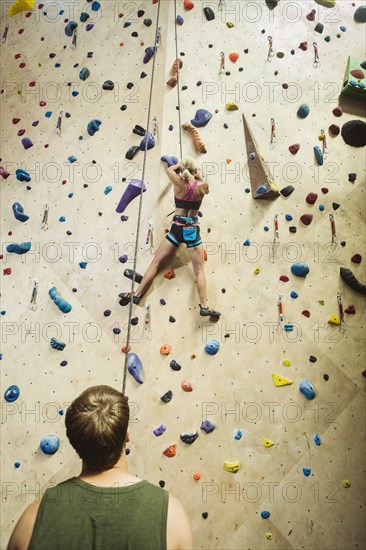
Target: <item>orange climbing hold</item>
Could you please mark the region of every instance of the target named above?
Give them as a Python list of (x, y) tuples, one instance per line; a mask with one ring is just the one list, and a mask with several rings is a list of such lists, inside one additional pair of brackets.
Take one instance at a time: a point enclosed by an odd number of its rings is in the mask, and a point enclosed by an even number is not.
[(169, 269), (165, 271), (164, 277), (169, 280), (173, 279), (175, 276), (174, 270), (170, 269)]
[(226, 159), (226, 163), (229, 164), (231, 164), (232, 160), (233, 159)]
[(229, 54), (229, 59), (234, 63), (238, 60), (239, 56), (239, 54), (235, 52), (233, 52)]
[(201, 474), (199, 472), (195, 472), (193, 475), (194, 480), (198, 481), (199, 480), (201, 479)]
[(163, 452), (164, 455), (170, 458), (176, 456), (176, 444), (172, 444), (166, 448)]
[(207, 257), (207, 251), (205, 248), (203, 251), (203, 260), (206, 262), (208, 258)]
[[(126, 346), (124, 345), (121, 350), (123, 353), (126, 353)], [(128, 347), (128, 352), (130, 352), (131, 348), (130, 344)]]
[(194, 3), (190, 0), (184, 0), (184, 8), (187, 10), (192, 10), (194, 7)]
[(172, 348), (171, 347), (169, 344), (165, 344), (160, 347), (160, 353), (164, 355), (169, 355), (169, 352), (170, 354)]

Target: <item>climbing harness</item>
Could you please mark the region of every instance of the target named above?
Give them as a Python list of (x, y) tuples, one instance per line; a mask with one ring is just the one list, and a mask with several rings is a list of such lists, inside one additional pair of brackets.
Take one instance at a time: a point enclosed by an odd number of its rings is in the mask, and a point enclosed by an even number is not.
[(34, 311), (37, 310), (37, 304), (38, 286), (38, 279), (34, 279), (34, 284), (31, 297), (30, 304), (30, 309)]
[(8, 30), (9, 28), (9, 24), (6, 24), (3, 34), (2, 39), (2, 43), (5, 43), (7, 39)]
[(58, 116), (56, 127), (56, 131), (60, 137), (61, 135), (61, 128), (63, 113), (63, 111), (60, 111), (59, 118)]
[(277, 305), (278, 303), (279, 318), (280, 320), (279, 325), (282, 330), (284, 326), (284, 317), (283, 310), (282, 295), (279, 295)]
[(150, 304), (146, 304), (144, 308), (145, 310), (144, 332), (144, 338), (146, 338), (150, 339), (151, 336), (150, 329), (151, 315), (150, 317), (151, 308)]
[(275, 214), (274, 221), (275, 236), (275, 240), (279, 241), (279, 215), (277, 214)]
[(42, 225), (41, 227), (44, 231), (48, 230), (48, 225), (49, 207), (49, 203), (46, 203), (44, 210), (42, 221)]
[(344, 317), (344, 312), (342, 300), (342, 296), (338, 291), (337, 295), (337, 299), (339, 308), (339, 312), (341, 324), (341, 330), (344, 331), (346, 330), (346, 325)]
[(77, 43), (77, 29), (75, 29), (73, 35), (72, 42), (70, 47), (74, 50), (76, 49)]
[(274, 117), (273, 119), (272, 117), (270, 121), (271, 125), (271, 137), (270, 142), (271, 144), (275, 142), (276, 138), (276, 125)]
[(220, 75), (225, 74), (225, 54), (222, 50), (220, 53), (220, 65), (219, 76), (222, 76)]
[(313, 65), (316, 69), (319, 64), (319, 60), (318, 47), (316, 42), (313, 43), (314, 51), (314, 58)]
[(267, 61), (273, 61), (270, 59), (274, 56), (273, 45), (273, 41), (272, 36), (268, 36), (268, 40), (269, 46), (268, 52)]
[(338, 242), (337, 241), (336, 228), (335, 219), (334, 215), (332, 213), (328, 215), (330, 216), (329, 217), (331, 225), (332, 239), (332, 243)]

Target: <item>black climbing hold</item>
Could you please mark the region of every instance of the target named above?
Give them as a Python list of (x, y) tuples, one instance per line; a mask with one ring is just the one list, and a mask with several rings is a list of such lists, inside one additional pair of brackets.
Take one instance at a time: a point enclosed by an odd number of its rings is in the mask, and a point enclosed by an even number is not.
[(144, 78), (148, 75), (144, 72), (143, 72), (140, 74), (140, 78)]
[(294, 187), (290, 185), (288, 185), (279, 192), (285, 197), (289, 197), (287, 196), (291, 195), (294, 190)]
[(317, 359), (316, 357), (311, 355), (309, 358), (309, 361), (313, 363), (314, 363), (318, 360)]
[(139, 146), (132, 146), (127, 152), (125, 156), (126, 159), (131, 160), (135, 157), (139, 150)]
[(186, 86), (182, 86), (182, 90), (184, 91), (188, 89), (189, 88), (185, 85)]
[(295, 233), (297, 232), (297, 228), (294, 226), (290, 226), (289, 228), (289, 232), (291, 233)]
[(201, 86), (202, 85), (202, 81), (198, 81), (196, 84), (197, 86)]
[(180, 438), (184, 443), (188, 444), (192, 444), (197, 440), (198, 436), (198, 432), (197, 431), (193, 433), (188, 433), (182, 434), (181, 433)]
[(341, 243), (340, 243), (342, 247), (346, 246), (346, 241), (341, 241)]
[(324, 25), (321, 23), (317, 23), (314, 29), (314, 31), (315, 31), (321, 34), (322, 33), (324, 29)]
[(245, 69), (242, 67), (241, 67), (239, 68), (239, 72), (241, 72)]
[(341, 267), (340, 270), (340, 275), (342, 279), (349, 287), (362, 294), (366, 295), (366, 284), (364, 284), (360, 283), (351, 270), (346, 268)]
[(244, 48), (244, 53), (247, 54), (248, 54), (249, 50), (247, 47), (245, 50)]
[(139, 319), (140, 318), (136, 317), (132, 319), (131, 320), (131, 325), (136, 326), (138, 324), (139, 320)]
[(104, 316), (107, 317), (111, 315), (111, 310), (105, 310), (104, 312)]
[(127, 109), (127, 105), (122, 105), (120, 108), (121, 111), (125, 111)]
[(346, 144), (356, 147), (361, 147), (366, 145), (366, 123), (360, 120), (357, 119), (349, 121), (342, 126), (341, 135)]
[(68, 112), (66, 112), (65, 115), (66, 118), (70, 118), (71, 116), (72, 115)]
[(169, 390), (160, 398), (162, 402), (167, 403), (169, 403), (171, 400), (173, 395), (171, 390)]
[(340, 208), (340, 204), (333, 202), (332, 204), (333, 210), (336, 210)]
[(98, 215), (101, 217), (103, 213), (102, 212), (98, 212)]
[(138, 33), (135, 31), (131, 33), (131, 36), (134, 37), (138, 37)]
[(208, 517), (208, 513), (207, 512), (203, 512), (202, 515), (203, 519), (207, 519)]
[(213, 47), (213, 44), (209, 44), (208, 47), (211, 48)]
[(323, 379), (326, 381), (330, 380), (329, 379), (329, 375), (325, 373), (323, 376)]
[(349, 173), (348, 177), (348, 181), (352, 182), (356, 181), (357, 175), (356, 173)]
[(210, 21), (215, 19), (215, 15), (212, 9), (213, 8), (208, 7), (204, 7), (203, 10), (205, 14), (207, 21)]
[(162, 488), (166, 487), (165, 486), (165, 481), (161, 480), (159, 482), (159, 486)]
[(138, 10), (137, 15), (139, 18), (143, 16), (145, 13), (145, 11), (143, 10)]
[(226, 76), (230, 76), (231, 73), (228, 71), (226, 71), (225, 74)]
[(176, 322), (176, 320), (173, 316), (169, 316), (169, 322), (174, 323)]
[(138, 125), (135, 125), (134, 130), (133, 128), (133, 133), (140, 136), (145, 136), (146, 132), (146, 130), (142, 127)]
[(172, 370), (177, 371), (181, 370), (181, 366), (178, 364), (176, 360), (172, 360), (170, 363), (170, 366)]
[(293, 48), (290, 53), (292, 54), (290, 55), (294, 55), (295, 54), (295, 50)]
[(93, 56), (93, 52), (87, 52), (87, 56), (88, 58), (92, 58)]
[(132, 89), (134, 85), (132, 82), (130, 82), (125, 86), (129, 89)]
[(130, 453), (131, 452), (129, 448), (126, 448), (125, 451), (126, 456), (128, 456)]
[(143, 24), (148, 27), (150, 27), (152, 23), (152, 20), (148, 18), (146, 18), (145, 20), (144, 18)]
[(184, 58), (185, 54), (184, 52), (180, 52), (180, 56), (183, 56)]
[(222, 288), (221, 291), (223, 294), (226, 293), (226, 289), (224, 288)]
[(280, 0), (265, 0), (268, 7), (268, 8), (272, 10), (273, 9), (278, 5), (278, 1)]
[(114, 83), (110, 80), (108, 80), (103, 83), (102, 88), (105, 90), (113, 90), (114, 88)]

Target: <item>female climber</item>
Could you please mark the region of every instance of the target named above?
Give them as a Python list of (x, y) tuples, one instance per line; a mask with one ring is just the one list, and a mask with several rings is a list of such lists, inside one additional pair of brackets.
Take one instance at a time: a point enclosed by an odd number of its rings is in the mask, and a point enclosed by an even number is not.
[[(159, 247), (150, 265), (144, 275), (139, 286), (133, 296), (133, 302), (137, 305), (151, 284), (162, 262), (178, 248), (181, 243), (185, 243), (189, 252), (197, 282), (200, 304), (200, 316), (218, 318), (222, 314), (208, 307), (207, 289), (203, 258), (203, 248), (198, 221), (198, 212), (205, 194), (209, 192), (209, 185), (202, 181), (202, 177), (194, 159), (188, 157), (177, 164), (167, 168), (167, 173), (174, 190), (175, 214), (171, 223), (171, 229)], [(131, 294), (127, 292), (119, 293), (120, 305), (125, 306), (131, 301)], [(133, 279), (133, 270), (126, 270), (124, 274)]]

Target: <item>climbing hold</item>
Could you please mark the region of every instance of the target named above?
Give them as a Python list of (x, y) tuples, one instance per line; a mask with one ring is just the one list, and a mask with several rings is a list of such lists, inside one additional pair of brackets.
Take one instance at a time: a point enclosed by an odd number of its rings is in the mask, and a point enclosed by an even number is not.
[(8, 402), (12, 402), (16, 401), (19, 397), (20, 393), (20, 390), (18, 386), (16, 385), (12, 385), (8, 387), (4, 394), (4, 399)]
[(306, 18), (310, 21), (314, 21), (315, 19), (316, 10), (314, 9), (312, 10), (311, 11), (311, 12), (306, 15)]
[(180, 440), (187, 444), (191, 444), (195, 442), (198, 437), (198, 433), (196, 430), (196, 432), (180, 434)]
[(267, 532), (266, 534), (266, 538), (269, 540), (271, 540), (273, 537), (272, 533)]
[(149, 132), (145, 135), (145, 136), (141, 141), (140, 146), (140, 150), (143, 151), (147, 149), (148, 150), (152, 149), (155, 145), (155, 139), (154, 135)]
[(251, 244), (249, 239), (246, 239), (243, 244), (243, 246), (250, 246), (250, 244)]
[(270, 440), (264, 437), (261, 439), (263, 439), (263, 443), (264, 447), (268, 448), (274, 445), (274, 444), (275, 443)]
[(291, 291), (290, 296), (292, 296), (290, 297), (294, 299), (298, 298), (298, 293), (295, 291)]
[(312, 192), (308, 194), (306, 198), (306, 202), (309, 204), (314, 204), (316, 201), (318, 197), (319, 196), (315, 193)]
[(229, 28), (233, 28), (234, 27), (234, 23), (230, 22), (226, 22), (227, 27)]
[(299, 48), (303, 50), (303, 51), (307, 51), (307, 43), (306, 41), (301, 43), (300, 42)]
[(171, 351), (172, 348), (171, 345), (167, 344), (163, 344), (160, 348), (160, 354), (165, 355), (169, 355)]
[(80, 15), (80, 20), (81, 22), (85, 22), (90, 18), (90, 14), (89, 14), (86, 12), (82, 12)]
[(366, 21), (366, 6), (364, 5), (362, 5), (358, 7), (354, 13), (354, 17), (355, 21), (361, 23), (365, 23)]
[(211, 7), (205, 7), (204, 6), (203, 11), (206, 17), (207, 21), (211, 21), (215, 19), (215, 15)]
[(320, 166), (324, 165), (323, 164), (323, 154), (319, 146), (314, 146), (313, 148), (317, 164)]
[(287, 185), (289, 186), (284, 187), (280, 192), (282, 196), (287, 197), (291, 195), (295, 189), (294, 188), (292, 185)]
[(95, 1), (93, 1), (91, 7), (92, 11), (97, 11), (99, 10), (101, 6), (99, 2)]
[(298, 152), (300, 148), (300, 144), (296, 143), (297, 144), (294, 144), (290, 146), (289, 147), (289, 151), (294, 155), (298, 153), (296, 152)]
[(313, 436), (313, 438), (315, 442), (316, 446), (320, 446), (321, 444), (321, 439), (319, 434), (315, 433)]
[(183, 16), (178, 15), (176, 18), (176, 23), (180, 26), (182, 26), (184, 22), (183, 18), (181, 17)]
[(274, 382), (275, 386), (279, 387), (283, 386), (290, 385), (293, 383), (292, 380), (285, 378), (275, 373), (272, 373), (272, 378)]
[(310, 355), (309, 360), (309, 361), (313, 363), (317, 362), (317, 357), (316, 357), (312, 355)]
[(355, 180), (356, 182), (357, 174), (353, 173), (349, 173), (348, 177), (348, 181), (352, 182), (352, 184)]
[(192, 10), (194, 7), (194, 3), (190, 0), (184, 0), (184, 4), (183, 2), (184, 7), (187, 11)]
[(313, 219), (313, 215), (311, 214), (305, 214), (300, 217), (300, 221), (305, 225), (307, 226), (310, 225)]
[(351, 314), (349, 315), (353, 314), (352, 315), (356, 313), (355, 307), (354, 305), (350, 305), (346, 307), (345, 310), (344, 310), (346, 314)]
[(188, 380), (183, 380), (181, 383), (181, 387), (185, 392), (189, 392), (193, 391), (193, 388), (191, 384)]
[(237, 440), (241, 440), (243, 433), (241, 429), (237, 429), (235, 436), (236, 441)]
[(196, 111), (195, 117), (191, 120), (191, 124), (197, 128), (206, 126), (211, 119), (213, 115), (208, 111), (204, 109), (200, 109)]
[(207, 419), (201, 423), (200, 429), (204, 431), (207, 435), (208, 434), (215, 430), (215, 425), (208, 420)]
[(225, 104), (225, 109), (228, 111), (235, 111), (239, 109), (239, 108), (238, 104), (234, 102), (230, 102)]
[(282, 364), (285, 366), (291, 366), (291, 364), (292, 364), (290, 360), (283, 360)]
[(199, 472), (195, 472), (193, 475), (193, 479), (196, 481), (200, 480), (201, 478), (201, 474)]
[(140, 148), (139, 146), (131, 146), (126, 153), (125, 158), (128, 160), (133, 160), (133, 159), (136, 155), (139, 152)]
[(40, 446), (41, 449), (44, 454), (52, 455), (56, 453), (59, 448), (60, 442), (58, 435), (50, 434), (45, 436), (41, 439)]
[(309, 318), (311, 314), (309, 310), (303, 310), (302, 313), (302, 315), (308, 318)]
[(169, 390), (160, 398), (162, 402), (167, 403), (169, 403), (171, 401), (173, 394), (171, 390)]
[(169, 280), (173, 279), (174, 277), (175, 279), (175, 273), (173, 269), (169, 269), (167, 270), (166, 270), (164, 274), (164, 278), (168, 279)]
[(176, 320), (173, 316), (169, 316), (169, 322), (174, 323), (176, 322)]
[(130, 352), (132, 353), (128, 353), (127, 358), (127, 363), (128, 371), (139, 384), (142, 384), (143, 382), (141, 375), (142, 367), (142, 363), (140, 359), (137, 354)]
[(307, 379), (305, 379), (300, 383), (299, 387), (299, 391), (304, 395), (306, 399), (310, 400), (314, 398), (315, 396), (315, 390), (312, 385), (310, 381)]
[(339, 126), (333, 124), (329, 126), (329, 133), (331, 137), (335, 137), (339, 135), (340, 131), (340, 130)]
[(102, 123), (103, 122), (97, 119), (94, 119), (90, 121), (87, 126), (87, 131), (90, 136), (94, 136), (94, 135), (98, 130), (99, 132), (99, 127)]
[(321, 212), (324, 211), (325, 207), (323, 204), (319, 204), (319, 209)]
[(145, 55), (143, 61), (144, 64), (147, 64), (148, 62), (154, 54), (155, 52), (155, 48), (153, 47), (149, 47), (145, 49)]
[(342, 323), (341, 322), (340, 318), (336, 314), (332, 313), (329, 317), (327, 322), (330, 324), (338, 326)]
[(224, 470), (229, 471), (227, 472), (235, 473), (239, 471), (240, 466), (240, 462), (238, 461), (225, 461), (224, 464)]
[(323, 379), (326, 381), (330, 380), (329, 379), (329, 375), (325, 373), (324, 375), (323, 373)]
[(262, 511), (261, 513), (261, 517), (264, 519), (268, 519), (270, 516), (270, 512), (268, 511)]
[(19, 255), (27, 253), (31, 248), (31, 242), (24, 242), (20, 244), (15, 243), (11, 244), (6, 247), (7, 252), (12, 253), (19, 254)]
[(361, 255), (357, 253), (352, 256), (351, 261), (356, 264), (360, 264), (362, 260), (362, 256)]
[(104, 90), (112, 90), (114, 89), (114, 85), (113, 81), (109, 80), (107, 80), (103, 83), (102, 88)]
[(177, 371), (181, 370), (181, 366), (178, 364), (176, 360), (172, 360), (171, 362), (170, 360), (170, 368), (175, 371)]
[(158, 437), (162, 435), (166, 430), (166, 428), (162, 423), (161, 425), (154, 429), (153, 432), (156, 437)]
[(90, 75), (90, 71), (87, 67), (83, 67), (80, 72), (79, 74), (79, 78), (83, 81), (85, 81)]
[(66, 26), (65, 29), (65, 34), (70, 37), (72, 36), (75, 30), (78, 26), (78, 22), (77, 24), (75, 21), (69, 21)]
[(310, 109), (308, 105), (304, 103), (305, 104), (300, 105), (297, 112), (297, 116), (303, 119), (304, 119), (309, 115)]
[(324, 29), (324, 25), (323, 24), (319, 22), (319, 24), (318, 22), (314, 28), (314, 31), (320, 33), (320, 34), (322, 33)]
[(172, 444), (168, 446), (163, 452), (164, 455), (170, 458), (176, 456), (176, 444)]
[(219, 351), (220, 345), (218, 341), (219, 340), (212, 339), (206, 343), (205, 348), (206, 353), (210, 355), (214, 355)]
[(283, 282), (287, 282), (289, 281), (289, 277), (285, 275), (281, 275), (279, 278), (279, 280)]
[(229, 54), (229, 59), (235, 64), (239, 57), (239, 54), (235, 52), (233, 52)]
[(341, 135), (346, 144), (356, 147), (361, 147), (366, 145), (366, 123), (360, 120), (351, 120), (342, 126)]
[(258, 275), (260, 272), (260, 268), (258, 267), (254, 269), (253, 273), (256, 275)]
[(350, 480), (343, 480), (342, 483), (343, 488), (348, 488), (352, 485), (351, 484)]
[(24, 210), (21, 204), (17, 202), (12, 205), (13, 212), (16, 219), (21, 222), (26, 222), (29, 218), (29, 216), (25, 214), (24, 215)]
[(305, 277), (309, 272), (309, 267), (306, 263), (302, 262), (298, 262), (291, 265), (291, 272), (296, 276), (301, 277)]
[(332, 111), (333, 115), (337, 117), (338, 117), (342, 116), (343, 112), (342, 108), (339, 106), (335, 107)]
[(113, 187), (109, 185), (110, 186), (106, 186), (104, 190), (104, 194), (107, 195), (112, 191)]
[(292, 221), (293, 217), (292, 215), (288, 214), (286, 214), (285, 217), (286, 221)]
[[(117, 206), (116, 211), (118, 213), (124, 212), (130, 202), (139, 195), (141, 194), (141, 189), (143, 193), (147, 190), (145, 184), (141, 180), (135, 179), (131, 179), (130, 183), (129, 183), (124, 192)], [(126, 271), (124, 276), (128, 276), (126, 273)]]
[(143, 24), (147, 27), (150, 27), (152, 23), (152, 20), (150, 18), (146, 18), (143, 20)]
[(169, 167), (175, 165), (178, 163), (178, 158), (173, 156), (162, 156), (160, 160), (166, 163), (168, 168)]
[(340, 208), (340, 204), (333, 202), (332, 205), (333, 210), (338, 210), (336, 209)]
[(31, 142), (30, 138), (26, 137), (27, 138), (23, 138), (21, 141), (24, 148), (26, 150), (32, 147), (33, 145), (32, 140)]
[(310, 477), (311, 469), (309, 468), (303, 468), (303, 472), (304, 476), (308, 477), (309, 475)]
[(49, 295), (61, 312), (66, 314), (70, 312), (72, 308), (71, 304), (70, 304), (65, 300), (62, 298), (58, 292), (56, 287), (52, 287), (49, 291)]
[(50, 344), (52, 348), (57, 350), (62, 352), (66, 345), (65, 343), (60, 341), (53, 337), (50, 341)]
[(10, 175), (10, 173), (2, 167), (0, 167), (0, 174), (3, 178), (4, 179), (6, 180)]

